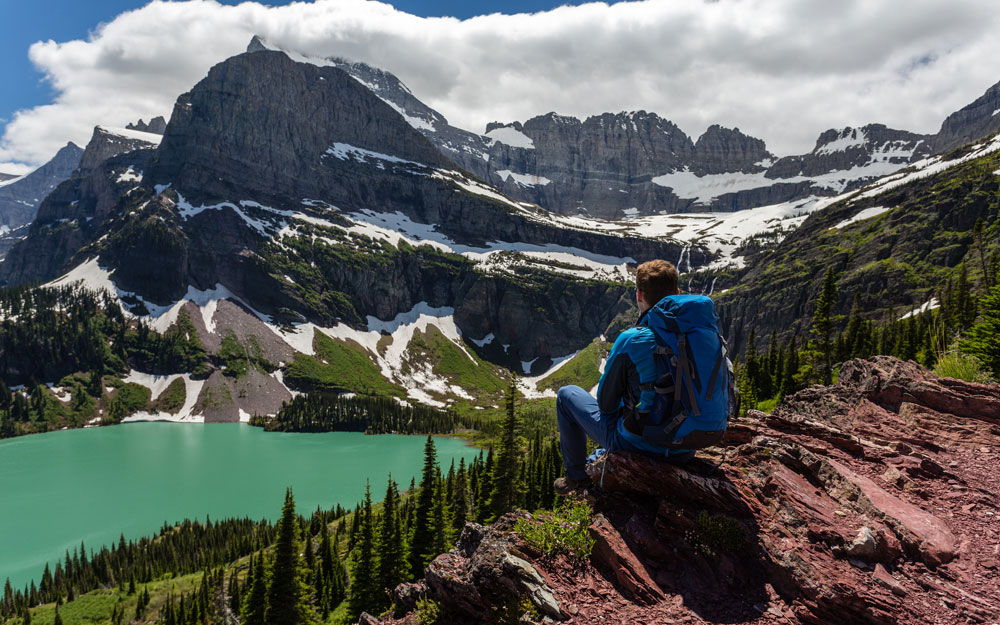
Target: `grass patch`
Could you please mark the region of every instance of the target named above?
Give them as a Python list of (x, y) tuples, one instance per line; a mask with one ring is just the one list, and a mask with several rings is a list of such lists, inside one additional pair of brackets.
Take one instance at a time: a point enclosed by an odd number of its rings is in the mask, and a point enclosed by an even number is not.
[(313, 344), (317, 356), (297, 354), (285, 373), (285, 380), (298, 388), (389, 395), (403, 397), (405, 393), (402, 388), (384, 379), (380, 370), (370, 358), (367, 351), (355, 342), (336, 340), (316, 331)]
[(177, 378), (169, 384), (156, 401), (154, 407), (156, 411), (166, 412), (170, 414), (176, 414), (184, 404), (186, 397), (186, 386), (183, 378)]
[[(60, 608), (60, 617), (66, 625), (108, 624), (115, 606), (120, 603), (126, 615), (124, 622), (131, 622), (135, 612), (137, 596), (144, 588), (148, 588), (150, 595), (150, 602), (144, 612), (144, 617), (136, 622), (147, 623), (156, 622), (160, 610), (170, 593), (177, 597), (181, 592), (190, 593), (200, 584), (202, 573), (196, 573), (176, 578), (167, 577), (144, 584), (137, 582), (137, 593), (133, 596), (117, 588), (99, 589), (76, 597), (74, 601), (64, 603)], [(55, 603), (50, 603), (31, 609), (31, 621), (33, 625), (53, 625), (55, 615)]]
[(149, 388), (135, 383), (123, 383), (116, 391), (109, 404), (108, 416), (110, 422), (120, 422), (123, 418), (148, 407), (152, 393)]
[(770, 413), (774, 410), (779, 402), (780, 401), (778, 397), (776, 397), (766, 400), (758, 401), (756, 405), (756, 409), (763, 412)]
[(589, 390), (599, 383), (600, 375), (599, 368), (601, 359), (606, 349), (606, 343), (599, 338), (594, 340), (555, 372), (538, 382), (537, 387), (540, 392), (547, 389), (558, 390), (561, 386), (576, 385)]
[(933, 373), (939, 377), (947, 377), (975, 383), (990, 383), (994, 381), (982, 363), (976, 356), (955, 351), (949, 351), (942, 355), (938, 360), (933, 369)]
[(408, 364), (412, 367), (421, 362), (430, 364), (432, 372), (445, 378), (452, 384), (460, 387), (478, 400), (487, 400), (489, 405), (498, 402), (509, 384), (498, 373), (498, 368), (483, 361), (471, 350), (464, 350), (446, 337), (439, 329), (433, 326), (428, 326), (425, 332), (415, 332), (408, 347)]
[(582, 559), (589, 557), (595, 543), (588, 530), (591, 520), (592, 508), (584, 501), (574, 500), (561, 502), (552, 512), (541, 512), (532, 517), (518, 519), (515, 525), (515, 530), (531, 547), (545, 555), (551, 555), (562, 552), (572, 554)]

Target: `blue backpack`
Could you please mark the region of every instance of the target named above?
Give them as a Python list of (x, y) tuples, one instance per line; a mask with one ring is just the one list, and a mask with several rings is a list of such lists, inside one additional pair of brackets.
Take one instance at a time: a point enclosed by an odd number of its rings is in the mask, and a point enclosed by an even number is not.
[(642, 391), (655, 390), (655, 397), (648, 413), (638, 415), (637, 433), (646, 441), (662, 448), (692, 450), (718, 444), (723, 438), (728, 422), (739, 410), (739, 398), (731, 361), (727, 356), (726, 343), (720, 332), (713, 301), (709, 297), (698, 295), (677, 295), (664, 297), (646, 315), (643, 324), (653, 331), (657, 346), (654, 355), (657, 375), (655, 381), (642, 384)]

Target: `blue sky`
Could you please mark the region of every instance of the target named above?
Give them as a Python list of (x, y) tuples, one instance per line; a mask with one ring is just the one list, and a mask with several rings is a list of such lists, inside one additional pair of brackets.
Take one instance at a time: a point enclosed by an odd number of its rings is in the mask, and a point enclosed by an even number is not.
[[(28, 48), (33, 42), (50, 39), (60, 42), (76, 39), (85, 39), (90, 31), (103, 22), (107, 22), (123, 12), (147, 5), (147, 0), (0, 0), (0, 84), (4, 85), (0, 93), (0, 125), (10, 120), (14, 111), (44, 104), (53, 97), (52, 90), (28, 58)], [(464, 0), (436, 1), (412, 0), (388, 1), (398, 9), (419, 16), (449, 16), (464, 18), (496, 12), (512, 13), (541, 11), (565, 4), (582, 4), (578, 1), (525, 0), (508, 0), (502, 3), (493, 3)], [(259, 4), (278, 6), (290, 3), (262, 0), (256, 0)], [(218, 0), (222, 4), (238, 4), (240, 0)]]

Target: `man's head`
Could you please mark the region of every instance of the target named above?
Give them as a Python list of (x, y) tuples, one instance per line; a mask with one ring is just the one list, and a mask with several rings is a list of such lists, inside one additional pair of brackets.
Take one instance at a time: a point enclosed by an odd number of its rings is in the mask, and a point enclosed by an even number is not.
[(658, 259), (643, 263), (638, 266), (636, 274), (637, 302), (641, 314), (652, 307), (664, 297), (679, 294), (678, 283), (679, 277), (677, 269), (670, 262)]

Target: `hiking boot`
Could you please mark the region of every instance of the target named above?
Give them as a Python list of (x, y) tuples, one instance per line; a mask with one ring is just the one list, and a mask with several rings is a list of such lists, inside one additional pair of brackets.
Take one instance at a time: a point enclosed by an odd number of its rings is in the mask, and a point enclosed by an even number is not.
[(556, 494), (566, 496), (576, 492), (584, 493), (595, 485), (589, 477), (580, 480), (574, 480), (564, 477), (560, 477), (554, 481), (553, 488)]

